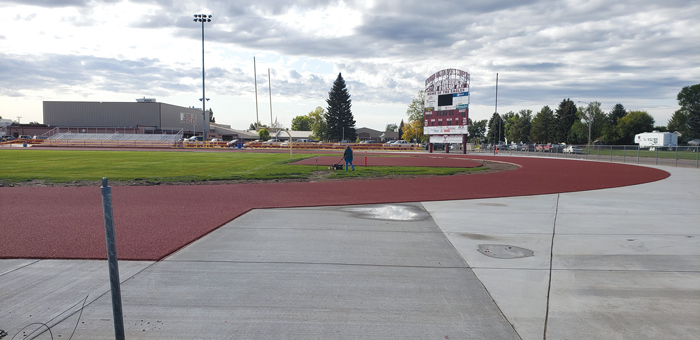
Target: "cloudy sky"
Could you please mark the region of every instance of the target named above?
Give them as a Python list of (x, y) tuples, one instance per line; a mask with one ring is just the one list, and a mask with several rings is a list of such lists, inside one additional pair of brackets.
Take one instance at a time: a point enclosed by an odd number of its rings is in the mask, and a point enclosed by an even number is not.
[(193, 13), (213, 14), (212, 22), (205, 25), (206, 96), (218, 122), (246, 129), (256, 118), (253, 57), (257, 60), (258, 110), (261, 122), (270, 122), (270, 94), (268, 90), (268, 68), (271, 74), (272, 115), (288, 128), (292, 118), (326, 106), (325, 100), (337, 75), (341, 71), (350, 91), (357, 127), (381, 128), (406, 118), (406, 109), (430, 75), (442, 69), (457, 68), (471, 73), (471, 118), (486, 119), (494, 112), (496, 72), (499, 76), (498, 111), (540, 110), (546, 104), (554, 109), (565, 98), (584, 102), (599, 101), (606, 112), (619, 102), (629, 110), (645, 110), (655, 117), (657, 125), (665, 125), (678, 106), (675, 97), (682, 87), (700, 83), (700, 1), (586, 0), (393, 1), (269, 0), (243, 1), (202, 0), (197, 2), (181, 0), (0, 0), (0, 9), (5, 19), (0, 22), (0, 117), (42, 122), (42, 101), (133, 101), (141, 96), (176, 105), (201, 107), (202, 85), (201, 23), (193, 22)]

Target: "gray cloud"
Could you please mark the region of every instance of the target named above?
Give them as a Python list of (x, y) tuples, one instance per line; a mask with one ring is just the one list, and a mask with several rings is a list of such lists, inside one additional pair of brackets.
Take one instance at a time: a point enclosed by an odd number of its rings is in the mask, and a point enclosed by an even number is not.
[(30, 5), (34, 6), (54, 8), (65, 7), (85, 7), (98, 5), (102, 3), (116, 3), (122, 0), (5, 0), (0, 2), (0, 4), (6, 3), (11, 4)]
[[(640, 99), (663, 100), (675, 96), (681, 87), (698, 83), (700, 64), (699, 24), (700, 4), (691, 0), (590, 2), (544, 0), (450, 1), (381, 1), (368, 11), (362, 8), (364, 2), (346, 1), (348, 7), (363, 10), (360, 23), (349, 36), (335, 37), (296, 31), (273, 17), (290, 11), (321, 10), (337, 4), (338, 0), (281, 1), (277, 0), (243, 1), (209, 0), (195, 6), (212, 10), (213, 21), (206, 24), (206, 40), (231, 46), (235, 49), (259, 51), (286, 57), (308, 57), (329, 63), (342, 72), (355, 102), (408, 104), (430, 74), (444, 68), (460, 68), (472, 73), (472, 102), (490, 106), (494, 101), (495, 72), (500, 73), (499, 101), (506, 105), (522, 105), (536, 112), (544, 105), (555, 107), (563, 98), (616, 103)], [(23, 58), (0, 54), (0, 86), (39, 87), (42, 82), (55, 86), (91, 86), (95, 84), (114, 91), (140, 91), (147, 88), (169, 93), (196, 91), (190, 80), (202, 77), (198, 65), (163, 65), (158, 59), (120, 59), (57, 55)], [(193, 3), (183, 0), (131, 0), (159, 6), (158, 14), (144, 13), (132, 26), (147, 29), (169, 29), (174, 37), (200, 41), (200, 24), (192, 21)], [(291, 69), (279, 69), (272, 76), (274, 95), (324, 102), (335, 75), (311, 74)], [(215, 65), (207, 70), (207, 92), (236, 95), (253, 92), (251, 71)], [(34, 1), (14, 2), (49, 7), (77, 6), (84, 10), (112, 1)], [(257, 79), (261, 84), (267, 80), (266, 75)], [(110, 79), (97, 83), (97, 77)]]
[(198, 68), (177, 70), (164, 66), (156, 59), (120, 60), (112, 58), (102, 58), (89, 56), (48, 54), (30, 57), (0, 54), (0, 74), (4, 75), (0, 79), (0, 87), (27, 90), (50, 88), (79, 87), (85, 87), (117, 92), (131, 91), (136, 92), (153, 89), (165, 89), (177, 91), (185, 91), (192, 90), (196, 87), (180, 85), (177, 81), (190, 77), (196, 77), (201, 74)]

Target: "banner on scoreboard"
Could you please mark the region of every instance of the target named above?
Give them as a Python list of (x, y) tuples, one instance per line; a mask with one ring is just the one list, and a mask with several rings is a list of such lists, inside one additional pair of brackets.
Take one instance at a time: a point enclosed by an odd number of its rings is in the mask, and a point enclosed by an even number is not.
[(445, 144), (452, 143), (462, 143), (462, 136), (460, 135), (431, 135), (430, 138), (430, 143), (441, 143)]

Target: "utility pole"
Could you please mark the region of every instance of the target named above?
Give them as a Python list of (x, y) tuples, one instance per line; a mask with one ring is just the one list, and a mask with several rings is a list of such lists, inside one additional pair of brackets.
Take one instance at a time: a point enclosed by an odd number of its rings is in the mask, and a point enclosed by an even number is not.
[(268, 67), (268, 83), (269, 87), (270, 105), (271, 123), (270, 127), (272, 128), (273, 126), (273, 115), (272, 110), (271, 91), (271, 81), (270, 74), (270, 70)]
[[(497, 104), (497, 100), (498, 80), (498, 74), (497, 72), (496, 85), (495, 108), (495, 118), (499, 119), (498, 120), (497, 125), (498, 132), (497, 130), (498, 137), (498, 141), (500, 141), (500, 124), (501, 118), (500, 120), (500, 115), (498, 115)], [(497, 141), (495, 140), (496, 136), (496, 133), (494, 133), (494, 154), (498, 153), (497, 152)]]
[(256, 111), (256, 121), (255, 125), (256, 133), (259, 129), (259, 116), (258, 105), (258, 101), (257, 92), (258, 94), (257, 87), (257, 76), (256, 67), (255, 56), (254, 59), (254, 71), (255, 91)]

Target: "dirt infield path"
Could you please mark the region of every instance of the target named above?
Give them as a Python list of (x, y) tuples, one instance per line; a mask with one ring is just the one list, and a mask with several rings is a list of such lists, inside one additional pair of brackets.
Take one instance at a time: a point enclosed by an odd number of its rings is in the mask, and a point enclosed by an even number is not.
[[(443, 167), (470, 168), (479, 167), (484, 165), (480, 162), (464, 158), (450, 158), (438, 156), (409, 156), (379, 157), (375, 157), (376, 153), (367, 159), (367, 166), (400, 166), (423, 167)], [(332, 164), (339, 163), (344, 165), (344, 160), (339, 156), (320, 156), (303, 160), (293, 163), (303, 165), (316, 165), (326, 167), (326, 168)], [(353, 165), (358, 166), (364, 166), (365, 162), (365, 156), (358, 153), (354, 155)]]
[[(660, 180), (669, 176), (667, 172), (657, 169), (621, 164), (556, 159), (430, 154), (421, 157), (446, 157), (469, 163), (464, 159), (489, 160), (518, 164), (522, 167), (516, 170), (489, 174), (436, 177), (345, 181), (208, 185), (113, 187), (114, 217), (119, 258), (123, 260), (159, 260), (251, 209), (408, 202), (484, 198), (545, 194), (589, 190), (631, 185)], [(0, 258), (106, 259), (106, 250), (100, 191), (100, 187), (2, 187), (0, 191)], [(406, 157), (422, 162), (420, 157)]]

